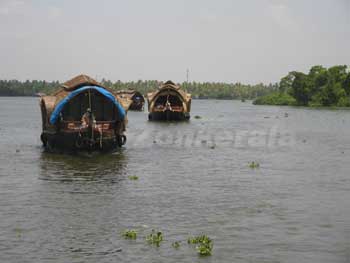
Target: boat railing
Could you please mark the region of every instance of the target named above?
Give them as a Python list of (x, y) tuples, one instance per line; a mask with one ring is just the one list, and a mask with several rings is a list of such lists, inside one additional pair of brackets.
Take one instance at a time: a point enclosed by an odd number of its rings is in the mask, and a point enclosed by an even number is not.
[[(166, 109), (167, 108), (163, 105), (157, 105), (154, 107), (154, 111), (161, 112), (165, 111)], [(183, 112), (183, 107), (181, 106), (177, 106), (173, 105), (175, 106), (171, 106), (171, 111), (178, 112)]]
[[(61, 128), (68, 130), (79, 130), (87, 127), (83, 127), (82, 122), (80, 121), (61, 121)], [(96, 121), (96, 123), (94, 123), (94, 128), (99, 129), (106, 130), (113, 129), (115, 126), (116, 122), (114, 121)]]

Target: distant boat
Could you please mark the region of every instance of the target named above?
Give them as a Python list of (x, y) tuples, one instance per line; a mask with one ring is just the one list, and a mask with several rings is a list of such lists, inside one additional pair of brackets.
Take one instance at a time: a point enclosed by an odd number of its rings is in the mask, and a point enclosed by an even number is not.
[(131, 100), (132, 102), (129, 108), (129, 110), (139, 111), (143, 111), (144, 109), (145, 100), (142, 94), (139, 92), (135, 90), (129, 89), (131, 90), (120, 90), (116, 92), (119, 96), (124, 98), (125, 97)]
[(124, 133), (127, 121), (126, 112), (131, 102), (127, 99), (121, 98), (111, 90), (103, 86), (95, 80), (85, 75), (79, 75), (63, 84), (58, 90), (51, 95), (41, 97), (40, 102), (42, 117), (42, 129), (41, 140), (46, 150), (51, 151), (86, 151), (90, 152), (95, 151), (108, 151), (113, 150), (125, 144), (126, 140)]
[(147, 94), (148, 105), (149, 115), (149, 120), (166, 120), (170, 121), (175, 120), (175, 121), (182, 120), (187, 120), (190, 118), (191, 102), (191, 94), (185, 92), (177, 85), (171, 81), (167, 81), (167, 82), (160, 86), (158, 90), (154, 92)]

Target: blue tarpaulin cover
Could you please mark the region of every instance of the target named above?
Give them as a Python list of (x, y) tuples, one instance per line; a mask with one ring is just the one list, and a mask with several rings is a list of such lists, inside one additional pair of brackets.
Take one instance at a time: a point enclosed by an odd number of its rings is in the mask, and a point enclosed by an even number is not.
[(52, 113), (50, 119), (50, 123), (54, 125), (57, 121), (61, 112), (66, 104), (73, 98), (77, 95), (87, 90), (96, 90), (112, 102), (117, 107), (119, 119), (122, 120), (125, 118), (126, 113), (124, 109), (110, 92), (100, 87), (94, 86), (85, 86), (83, 87), (73, 91), (67, 96), (59, 102)]

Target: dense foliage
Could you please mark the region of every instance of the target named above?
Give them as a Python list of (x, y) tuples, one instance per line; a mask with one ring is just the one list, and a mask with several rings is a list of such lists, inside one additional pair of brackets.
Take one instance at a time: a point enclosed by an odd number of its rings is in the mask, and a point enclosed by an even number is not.
[[(246, 85), (239, 83), (232, 84), (226, 83), (213, 83), (185, 82), (181, 84), (182, 88), (191, 93), (194, 98), (233, 99), (252, 99), (269, 93), (274, 90), (277, 90), (277, 85), (273, 85), (271, 84), (267, 86), (262, 84), (252, 85)], [(50, 93), (59, 87), (59, 82), (33, 81), (28, 81), (22, 82), (15, 80), (6, 81), (5, 79), (0, 82), (0, 96), (32, 96), (38, 93)], [(161, 83), (159, 81), (153, 80), (125, 82), (118, 81), (114, 83), (108, 80), (103, 79), (101, 84), (116, 90), (135, 89), (145, 95), (149, 92), (151, 92), (157, 89)]]
[(252, 102), (256, 105), (295, 105), (297, 104), (295, 98), (290, 95), (287, 93), (282, 93), (278, 91), (274, 92), (273, 92), (264, 96), (259, 97), (255, 100)]
[[(185, 82), (181, 84), (182, 88), (192, 94), (193, 98), (230, 99), (256, 99), (253, 104), (282, 105), (323, 106), (329, 106), (350, 107), (350, 73), (346, 65), (339, 65), (327, 68), (318, 65), (311, 68), (308, 74), (295, 71), (291, 72), (286, 76), (282, 78), (278, 84), (274, 84), (265, 85), (261, 84), (253, 85), (247, 85), (239, 83), (215, 83)], [(22, 82), (17, 80), (0, 80), (0, 96), (33, 96), (39, 93), (49, 94), (59, 87), (60, 83), (57, 81), (48, 82), (35, 80)], [(118, 81), (114, 83), (108, 80), (103, 79), (102, 83), (106, 86), (116, 90), (134, 89), (140, 91), (144, 95), (155, 90), (160, 86), (161, 82), (154, 80), (124, 82)]]
[(57, 81), (50, 82), (34, 80), (32, 81), (26, 80), (28, 81), (23, 82), (16, 80), (0, 80), (0, 96), (33, 96), (38, 93), (49, 93), (59, 86), (59, 82)]
[(286, 76), (282, 78), (279, 84), (278, 92), (269, 94), (254, 101), (255, 104), (284, 105), (316, 106), (325, 106), (350, 107), (350, 73), (346, 65), (339, 65), (328, 68), (318, 65), (311, 68), (308, 74), (295, 71), (291, 72)]
[[(207, 82), (203, 83), (197, 82), (185, 82), (180, 84), (183, 89), (192, 94), (193, 98), (200, 98), (204, 99), (208, 98), (219, 99), (253, 99), (257, 97), (265, 95), (277, 89), (278, 85), (273, 85), (271, 84), (267, 86), (262, 84), (252, 85), (246, 85), (239, 83), (232, 84), (228, 83), (211, 83)], [(103, 84), (107, 86), (118, 90), (131, 88), (139, 91), (143, 94), (146, 94), (157, 89), (161, 83), (157, 81), (143, 81), (131, 82), (123, 83), (119, 81), (115, 83), (108, 81), (103, 80)]]

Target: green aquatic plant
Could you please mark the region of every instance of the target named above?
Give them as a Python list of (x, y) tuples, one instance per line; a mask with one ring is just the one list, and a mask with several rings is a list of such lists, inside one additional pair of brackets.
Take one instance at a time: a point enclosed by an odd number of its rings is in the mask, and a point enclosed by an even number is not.
[(200, 254), (198, 255), (206, 256), (210, 256), (212, 253), (213, 243), (211, 242), (209, 243), (201, 243), (196, 247), (197, 251)]
[(187, 241), (188, 241), (188, 244), (193, 244), (206, 243), (210, 243), (211, 241), (211, 239), (206, 235), (201, 235), (199, 236), (189, 237)]
[(137, 237), (137, 231), (135, 230), (130, 229), (132, 230), (127, 229), (129, 230), (125, 230), (122, 234), (122, 236), (126, 239), (131, 239), (135, 240)]
[(260, 166), (261, 165), (257, 162), (253, 161), (249, 163), (249, 167), (253, 169), (259, 168)]
[(176, 241), (172, 243), (172, 247), (176, 249), (180, 248), (180, 244), (181, 245), (179, 241)]
[(199, 254), (200, 255), (207, 256), (212, 254), (213, 245), (213, 241), (206, 235), (199, 235), (201, 236), (189, 237), (188, 240), (188, 244), (197, 244), (196, 249)]
[(150, 234), (146, 236), (146, 240), (149, 244), (153, 244), (154, 245), (159, 246), (160, 244), (163, 240), (163, 235), (161, 231), (155, 231), (153, 228), (152, 231)]
[(22, 235), (22, 229), (18, 228), (15, 228), (14, 230), (16, 234), (16, 237), (20, 238)]
[(128, 176), (129, 180), (138, 180), (139, 178), (140, 177), (134, 175), (132, 176)]

